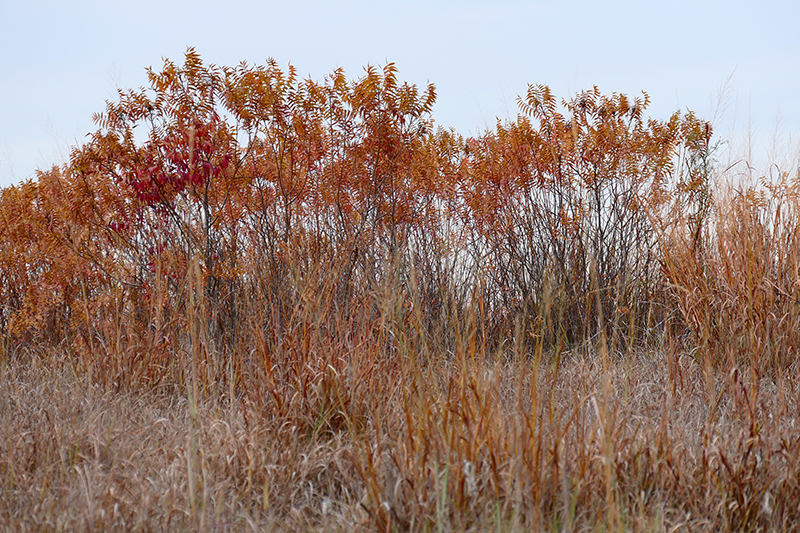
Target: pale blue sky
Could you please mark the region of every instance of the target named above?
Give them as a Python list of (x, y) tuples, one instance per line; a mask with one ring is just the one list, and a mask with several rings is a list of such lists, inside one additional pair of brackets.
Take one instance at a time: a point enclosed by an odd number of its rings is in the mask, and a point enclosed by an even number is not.
[(14, 183), (67, 158), (70, 148), (95, 129), (90, 116), (104, 108), (104, 100), (116, 98), (116, 88), (139, 87), (146, 82), (145, 67), (161, 67), (163, 56), (181, 63), (187, 46), (194, 46), (206, 62), (232, 66), (245, 59), (252, 65), (273, 56), (280, 64), (294, 63), (300, 73), (319, 80), (340, 65), (351, 79), (362, 75), (364, 65), (396, 62), (401, 79), (422, 85), (430, 81), (436, 84), (439, 97), (433, 113), (438, 124), (474, 135), (499, 119), (517, 115), (516, 96), (525, 92), (529, 83), (550, 85), (557, 96), (567, 97), (597, 84), (602, 92), (649, 93), (652, 100), (650, 116), (666, 119), (673, 110), (689, 108), (711, 120), (719, 87), (732, 75), (727, 111), (716, 123), (722, 137), (736, 137), (750, 123), (760, 151), (766, 149), (779, 116), (783, 142), (796, 146), (800, 125), (800, 4), (796, 0), (755, 2), (688, 0), (665, 2), (605, 1), (415, 1), (393, 2), (288, 0), (283, 2), (205, 1), (27, 1), (3, 2), (0, 12), (0, 187)]

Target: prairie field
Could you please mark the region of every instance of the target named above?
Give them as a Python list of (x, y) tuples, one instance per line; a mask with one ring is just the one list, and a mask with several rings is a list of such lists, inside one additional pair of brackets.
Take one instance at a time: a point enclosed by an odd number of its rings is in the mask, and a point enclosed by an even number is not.
[(800, 173), (796, 158), (760, 173), (747, 162), (730, 161), (711, 124), (688, 111), (662, 120), (646, 118), (649, 96), (604, 95), (596, 88), (559, 101), (546, 86), (532, 86), (519, 100), (520, 114), (477, 137), (465, 137), (432, 121), (435, 87), (420, 88), (401, 82), (392, 63), (350, 81), (340, 69), (321, 82), (299, 79), (293, 66), (207, 66), (191, 48), (181, 66), (166, 60), (162, 71), (149, 71), (150, 87), (126, 91), (94, 117), (99, 130), (64, 163), (0, 193), (0, 528), (9, 531), (133, 530), (138, 531), (798, 531), (800, 516)]

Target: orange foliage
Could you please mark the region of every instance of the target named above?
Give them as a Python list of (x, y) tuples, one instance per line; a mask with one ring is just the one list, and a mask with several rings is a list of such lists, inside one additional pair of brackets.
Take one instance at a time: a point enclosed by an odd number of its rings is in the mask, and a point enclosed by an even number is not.
[[(284, 71), (273, 60), (263, 66), (207, 67), (191, 48), (182, 67), (167, 60), (161, 72), (148, 71), (149, 88), (121, 92), (95, 119), (100, 128), (85, 145), (75, 149), (67, 166), (40, 173), (38, 180), (2, 191), (2, 329), (13, 334), (37, 331), (59, 308), (67, 328), (75, 301), (114, 290), (126, 294), (123, 312), (146, 318), (156, 300), (178, 312), (188, 303), (187, 271), (194, 257), (200, 260), (207, 297), (221, 331), (236, 329), (237, 306), (257, 292), (280, 307), (304, 270), (320, 264), (335, 265), (329, 287), (344, 305), (399, 267), (403, 278), (425, 286), (430, 312), (450, 297), (467, 306), (476, 293), (487, 313), (509, 328), (508, 317), (534, 318), (554, 304), (563, 323), (547, 326), (573, 338), (594, 331), (623, 308), (637, 323), (649, 314), (644, 308), (629, 313), (630, 299), (650, 301), (658, 289), (654, 217), (676, 202), (697, 203), (705, 185), (702, 160), (711, 131), (692, 114), (661, 121), (644, 119), (649, 97), (604, 96), (595, 88), (559, 104), (546, 86), (532, 86), (520, 102), (521, 116), (473, 139), (434, 126), (431, 115), (436, 96), (433, 84), (423, 90), (398, 80), (396, 66), (368, 67), (361, 78), (349, 82), (340, 68), (320, 83), (299, 79), (293, 66)], [(84, 327), (95, 323), (87, 310)]]

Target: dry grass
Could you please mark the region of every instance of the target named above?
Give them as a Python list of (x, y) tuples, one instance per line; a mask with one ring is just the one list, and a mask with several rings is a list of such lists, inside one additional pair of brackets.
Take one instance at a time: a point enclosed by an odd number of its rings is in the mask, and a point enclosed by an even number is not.
[[(744, 369), (720, 370), (707, 377), (702, 363), (674, 348), (613, 357), (587, 347), (542, 361), (509, 351), (485, 358), (465, 331), (461, 350), (425, 364), (408, 353), (373, 362), (371, 378), (351, 382), (342, 376), (365, 371), (359, 347), (337, 354), (340, 366), (326, 372), (311, 365), (282, 374), (262, 391), (274, 393), (271, 402), (211, 393), (198, 400), (195, 412), (186, 394), (140, 389), (113, 393), (89, 382), (69, 361), (33, 351), (6, 359), (0, 383), (0, 471), (3, 481), (0, 520), (6, 530), (292, 530), (479, 531), (582, 530), (671, 531), (797, 530), (800, 519), (800, 427), (797, 422), (799, 388), (794, 367), (769, 380)], [(282, 413), (274, 406), (284, 400), (294, 403)], [(298, 383), (311, 383), (304, 402)]]
[(358, 521), (357, 493), (336, 495), (336, 505), (329, 517), (322, 516), (320, 504), (328, 489), (357, 490), (358, 484), (350, 456), (355, 443), (340, 438), (317, 442), (267, 419), (247, 425), (239, 408), (210, 401), (199, 404), (194, 422), (189, 404), (185, 398), (149, 393), (105, 393), (72, 374), (67, 367), (50, 369), (51, 360), (30, 354), (26, 365), (7, 368), (2, 379), (2, 462), (3, 494), (0, 521), (7, 530), (209, 530), (327, 529), (337, 525), (345, 530)]

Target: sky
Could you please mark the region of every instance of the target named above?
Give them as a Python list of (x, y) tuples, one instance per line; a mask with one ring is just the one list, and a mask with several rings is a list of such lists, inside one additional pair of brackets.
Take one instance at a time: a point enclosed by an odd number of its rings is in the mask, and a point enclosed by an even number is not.
[(117, 98), (117, 90), (145, 86), (147, 66), (159, 70), (165, 57), (181, 65), (187, 47), (194, 47), (207, 64), (234, 66), (242, 61), (258, 65), (273, 57), (282, 66), (293, 64), (301, 76), (319, 80), (340, 66), (352, 80), (362, 76), (365, 66), (396, 63), (399, 79), (422, 86), (434, 82), (439, 96), (432, 115), (438, 125), (472, 136), (518, 114), (517, 99), (532, 84), (548, 84), (557, 97), (569, 98), (596, 85), (603, 93), (650, 94), (649, 116), (666, 120), (674, 111), (690, 109), (714, 124), (717, 137), (732, 146), (744, 140), (752, 153), (774, 158), (800, 152), (800, 3), (796, 1), (676, 0), (668, 2), (564, 0), (556, 1), (328, 1), (297, 0), (271, 1), (140, 0), (135, 1), (5, 1), (0, 9), (0, 188), (34, 176), (36, 171), (67, 161), (72, 146), (80, 145), (96, 128), (90, 117)]

